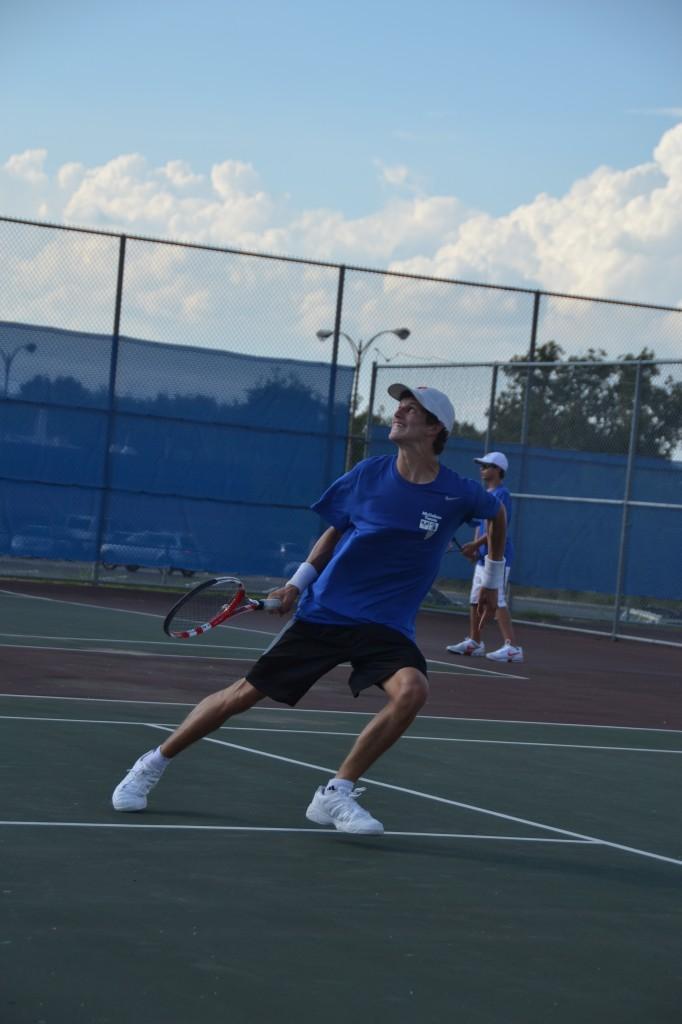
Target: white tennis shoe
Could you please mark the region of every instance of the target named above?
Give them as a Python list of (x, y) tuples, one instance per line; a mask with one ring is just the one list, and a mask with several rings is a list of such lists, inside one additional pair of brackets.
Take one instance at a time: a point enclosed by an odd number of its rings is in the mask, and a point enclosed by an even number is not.
[(524, 661), (523, 650), (521, 647), (511, 645), (508, 641), (502, 647), (486, 655), (488, 659), (499, 662), (514, 662), (519, 663)]
[(384, 833), (384, 825), (358, 804), (357, 797), (364, 792), (364, 788), (356, 788), (347, 794), (320, 786), (317, 790), (306, 812), (307, 819), (321, 825), (334, 825), (337, 830), (360, 835), (379, 834)]
[(485, 645), (482, 641), (478, 642), (467, 636), (464, 640), (458, 644), (450, 645), (445, 648), (451, 653), (459, 655), (472, 656), (476, 657), (485, 655)]
[(140, 757), (115, 789), (112, 796), (112, 803), (115, 810), (125, 812), (140, 811), (145, 809), (147, 805), (147, 795), (160, 779), (166, 766), (159, 768), (147, 764), (146, 760), (153, 751), (149, 751)]

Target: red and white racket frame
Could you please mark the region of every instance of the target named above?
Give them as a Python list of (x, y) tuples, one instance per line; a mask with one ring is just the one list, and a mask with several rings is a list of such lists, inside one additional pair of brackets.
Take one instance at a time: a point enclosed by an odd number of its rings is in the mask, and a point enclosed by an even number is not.
[[(186, 594), (175, 604), (166, 617), (163, 627), (167, 635), (174, 639), (189, 639), (202, 635), (230, 619), (240, 615), (259, 610), (274, 610), (281, 607), (281, 601), (276, 598), (254, 599), (247, 597), (243, 582), (230, 576), (203, 581)], [(173, 619), (177, 610), (190, 602), (195, 594), (220, 584), (233, 584), (236, 589), (235, 595), (229, 603), (223, 606), (217, 614), (207, 622), (187, 630), (172, 630)]]

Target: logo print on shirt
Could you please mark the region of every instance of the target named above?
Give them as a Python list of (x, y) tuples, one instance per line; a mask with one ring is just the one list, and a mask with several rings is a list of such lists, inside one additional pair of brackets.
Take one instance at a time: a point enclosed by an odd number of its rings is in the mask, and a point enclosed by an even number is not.
[(434, 536), (440, 525), (441, 516), (437, 514), (422, 511), (419, 526), (421, 530), (425, 531), (424, 540), (430, 539)]

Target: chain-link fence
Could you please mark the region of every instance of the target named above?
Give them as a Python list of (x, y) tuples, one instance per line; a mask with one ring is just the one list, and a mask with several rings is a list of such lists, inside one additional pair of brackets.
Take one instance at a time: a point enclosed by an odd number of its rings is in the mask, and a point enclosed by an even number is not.
[[(682, 461), (674, 458), (682, 440), (682, 361), (516, 362), (504, 364), (416, 365), (373, 365), (371, 401), (364, 437), (355, 436), (356, 451), (372, 455), (389, 451), (387, 415), (375, 415), (374, 404), (392, 382), (438, 386), (454, 399), (458, 420), (443, 460), (463, 476), (475, 475), (474, 458), (492, 450), (503, 451), (511, 463), (504, 482), (515, 500), (511, 530), (515, 551), (511, 605), (518, 616), (609, 632), (614, 636), (635, 633), (682, 639), (681, 569)], [(444, 567), (440, 587), (458, 603), (467, 604), (469, 564), (456, 553)]]
[[(682, 366), (659, 356), (681, 348), (682, 310), (431, 278), (0, 218), (0, 370), (0, 544), (2, 572), (36, 571), (59, 558), (60, 573), (79, 565), (94, 578), (125, 571), (101, 566), (140, 565), (139, 579), (152, 567), (282, 575), (320, 529), (308, 506), (330, 479), (364, 453), (380, 450), (388, 374), (409, 384), (434, 383), (453, 395), (459, 423), (445, 460), (471, 476), (471, 457), (495, 446), (508, 452), (513, 464), (509, 479), (515, 498), (515, 614), (609, 632), (675, 636), (682, 623), (679, 598), (682, 443)], [(443, 594), (463, 592), (466, 573), (444, 567)]]

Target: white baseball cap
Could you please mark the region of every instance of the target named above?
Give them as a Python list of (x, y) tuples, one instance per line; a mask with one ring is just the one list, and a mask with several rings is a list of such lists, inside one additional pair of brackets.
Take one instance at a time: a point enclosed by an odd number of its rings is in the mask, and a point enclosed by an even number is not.
[(435, 416), (450, 434), (455, 421), (455, 411), (453, 405), (445, 394), (437, 389), (425, 386), (412, 387), (399, 383), (394, 383), (388, 387), (387, 391), (390, 396), (399, 401), (402, 394), (407, 391), (417, 400), (422, 407)]
[(491, 452), (479, 458), (475, 458), (473, 461), (479, 464), (488, 464), (497, 466), (500, 469), (506, 472), (508, 469), (508, 461), (506, 456), (500, 452)]

